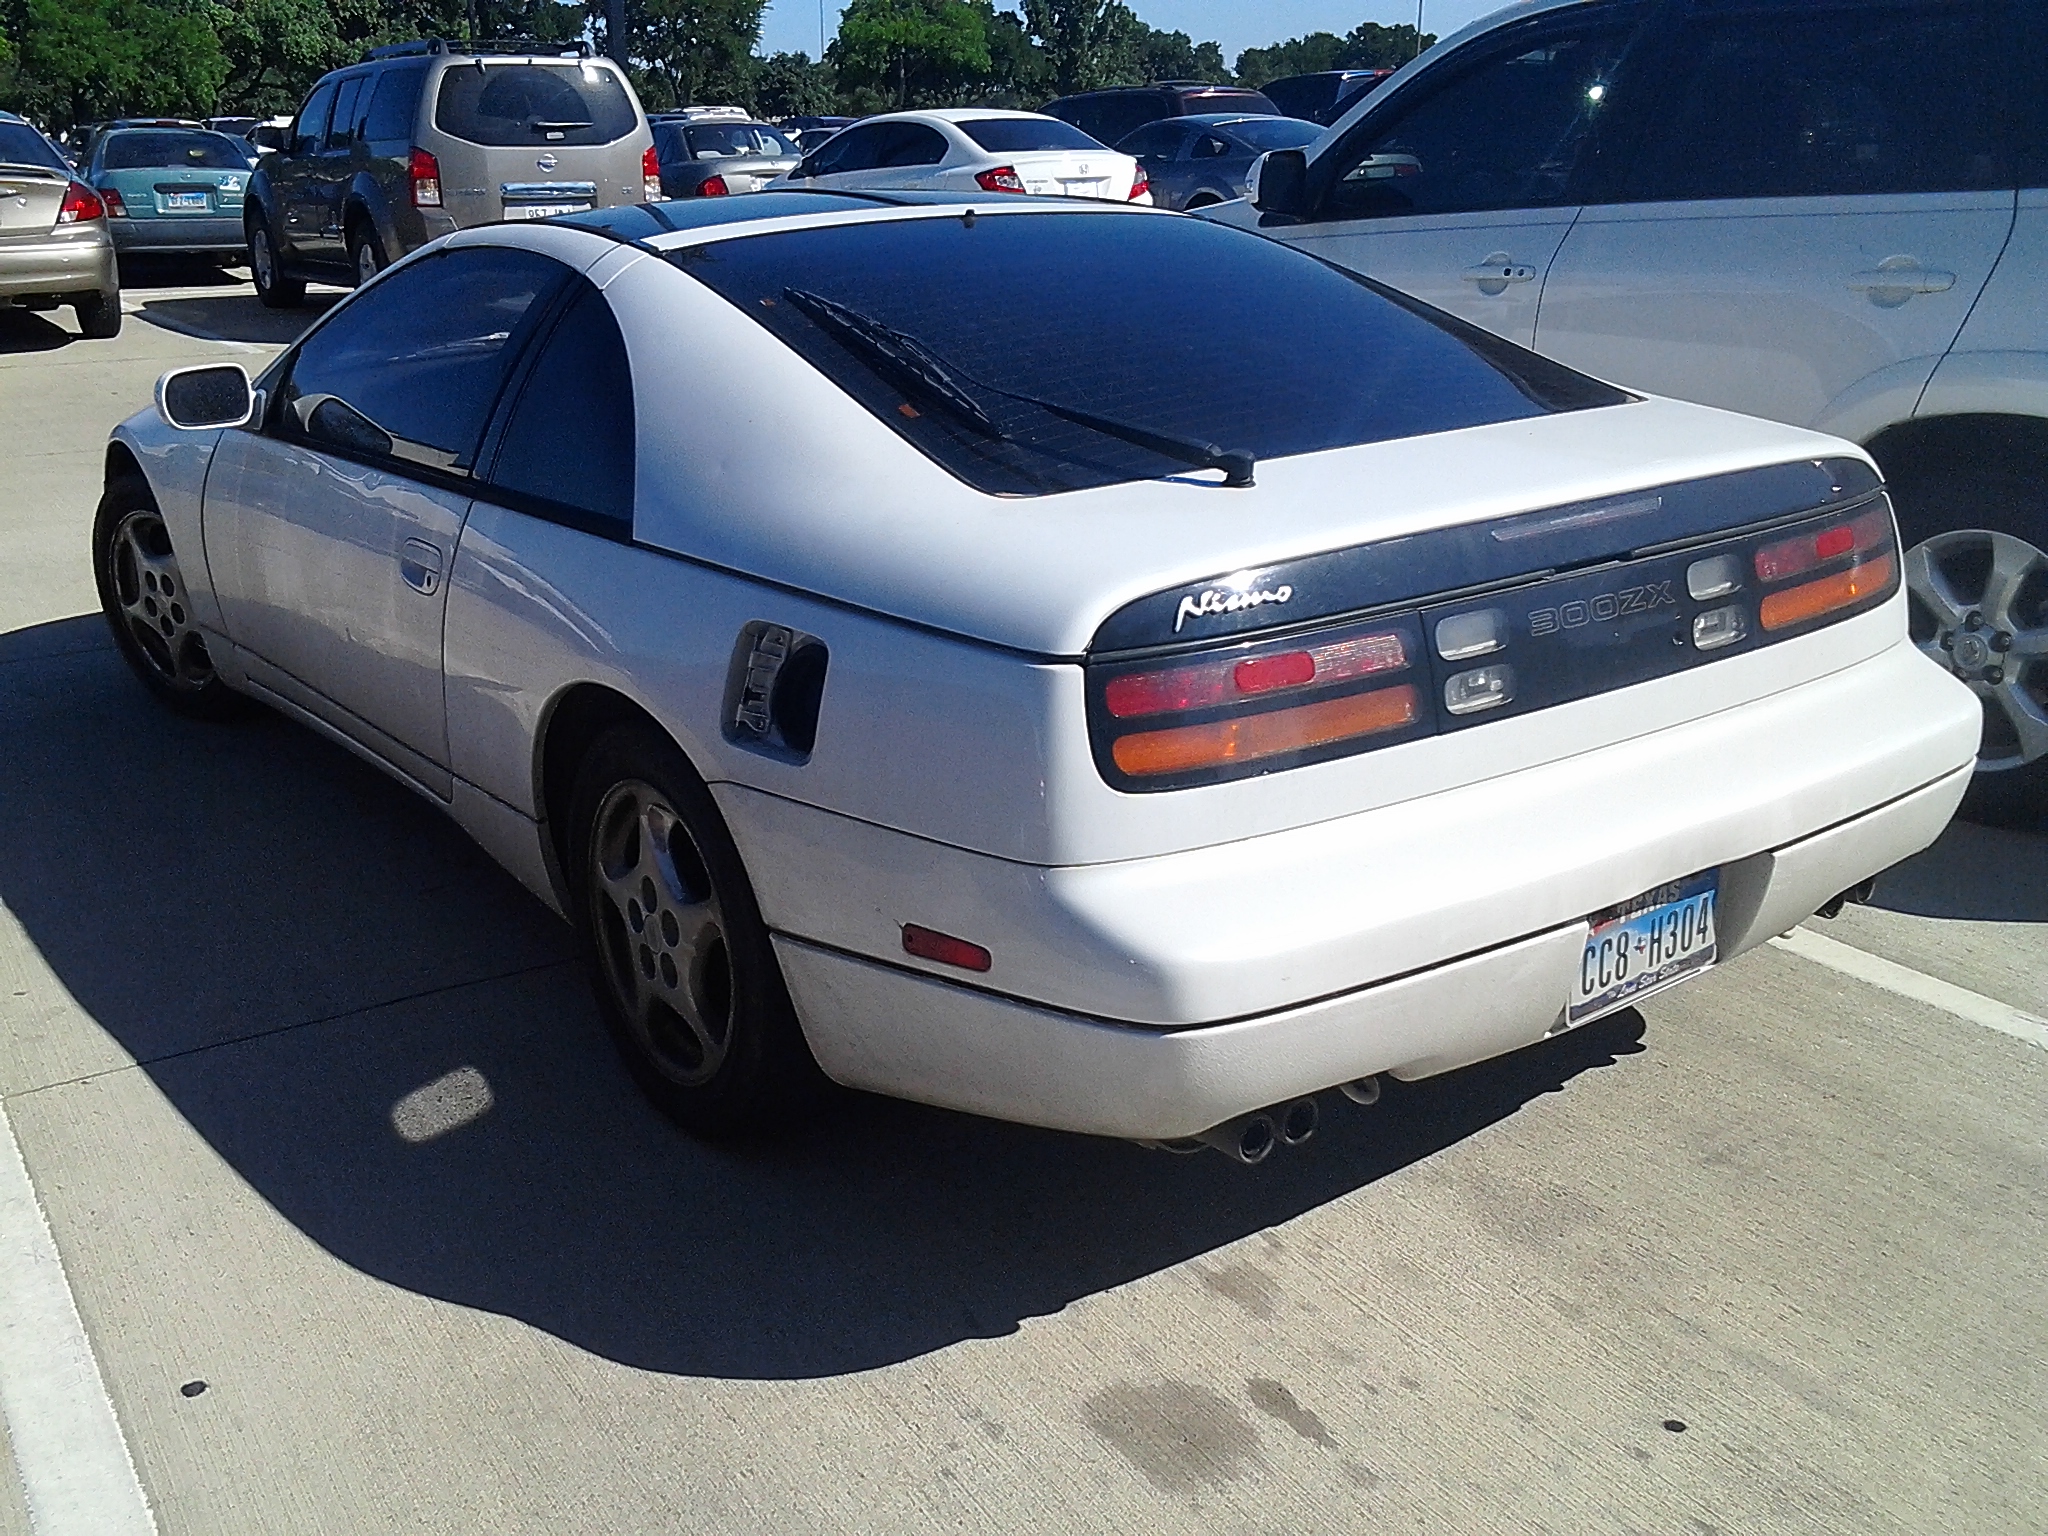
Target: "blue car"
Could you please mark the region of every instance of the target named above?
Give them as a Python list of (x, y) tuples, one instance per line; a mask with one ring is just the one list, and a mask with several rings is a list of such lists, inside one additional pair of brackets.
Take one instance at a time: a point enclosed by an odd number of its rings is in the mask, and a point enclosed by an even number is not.
[(1246, 177), (1252, 163), (1269, 150), (1303, 148), (1325, 132), (1320, 124), (1293, 118), (1236, 113), (1190, 115), (1160, 119), (1136, 129), (1114, 145), (1118, 152), (1136, 157), (1149, 180), (1155, 206), (1187, 211), (1223, 203), (1247, 196)]
[(245, 257), (242, 205), (249, 174), (249, 159), (240, 141), (220, 132), (181, 128), (123, 128), (102, 134), (94, 145), (84, 176), (105, 201), (116, 252), (125, 255), (140, 253), (207, 257), (225, 263)]

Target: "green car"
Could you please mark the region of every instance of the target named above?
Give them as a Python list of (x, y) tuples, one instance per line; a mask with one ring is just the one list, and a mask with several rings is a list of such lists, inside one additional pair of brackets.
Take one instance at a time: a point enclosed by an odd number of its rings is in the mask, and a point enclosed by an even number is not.
[(219, 132), (181, 128), (123, 128), (99, 136), (84, 176), (105, 201), (115, 248), (122, 255), (142, 253), (201, 256), (226, 262), (242, 259), (245, 249), (241, 206), (249, 176), (248, 156), (236, 140)]

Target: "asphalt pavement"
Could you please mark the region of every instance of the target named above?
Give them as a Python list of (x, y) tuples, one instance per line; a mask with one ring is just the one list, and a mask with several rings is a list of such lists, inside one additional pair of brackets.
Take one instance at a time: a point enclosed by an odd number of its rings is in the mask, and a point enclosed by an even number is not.
[(0, 1316), (0, 1534), (37, 1533), (972, 1532), (2037, 1532), (2048, 1528), (2048, 856), (2048, 837), (1959, 826), (1820, 933), (1835, 946), (1767, 947), (1619, 1016), (1360, 1108), (1330, 1094), (1317, 1140), (1252, 1169), (850, 1096), (774, 1146), (707, 1149), (646, 1109), (610, 1052), (559, 923), (425, 804), (344, 753), (271, 715), (215, 727), (168, 716), (126, 675), (97, 614), (86, 548), (107, 431), (177, 362), (266, 358), (308, 317), (263, 311), (246, 287), (171, 274), (129, 287), (120, 339), (78, 341), (66, 315), (0, 317), (0, 1294), (36, 1299)]

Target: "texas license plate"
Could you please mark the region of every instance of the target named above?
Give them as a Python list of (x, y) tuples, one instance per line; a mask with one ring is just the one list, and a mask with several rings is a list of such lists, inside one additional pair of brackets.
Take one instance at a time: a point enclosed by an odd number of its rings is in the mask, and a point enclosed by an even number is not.
[(210, 204), (209, 195), (203, 191), (177, 192), (165, 194), (164, 200), (166, 208), (170, 210), (206, 210)]
[(504, 215), (507, 220), (531, 220), (587, 211), (591, 205), (584, 203), (571, 203), (528, 205), (506, 205)]
[(1652, 889), (1628, 902), (1596, 914), (1591, 920), (1577, 980), (1568, 1009), (1568, 1022), (1575, 1024), (1609, 1011), (1707, 967), (1716, 959), (1717, 872), (1710, 871)]

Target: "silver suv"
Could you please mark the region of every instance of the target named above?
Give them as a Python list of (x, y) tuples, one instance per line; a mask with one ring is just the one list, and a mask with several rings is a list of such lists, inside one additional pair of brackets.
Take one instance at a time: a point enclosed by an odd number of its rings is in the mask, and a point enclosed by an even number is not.
[(360, 284), (391, 261), (456, 228), (660, 199), (659, 171), (647, 118), (624, 71), (583, 47), (573, 54), (495, 51), (489, 45), (432, 40), (374, 48), (361, 63), (320, 78), (301, 107), (282, 150), (263, 158), (247, 189), (244, 222), (258, 297), (271, 308), (298, 304), (308, 280)]

